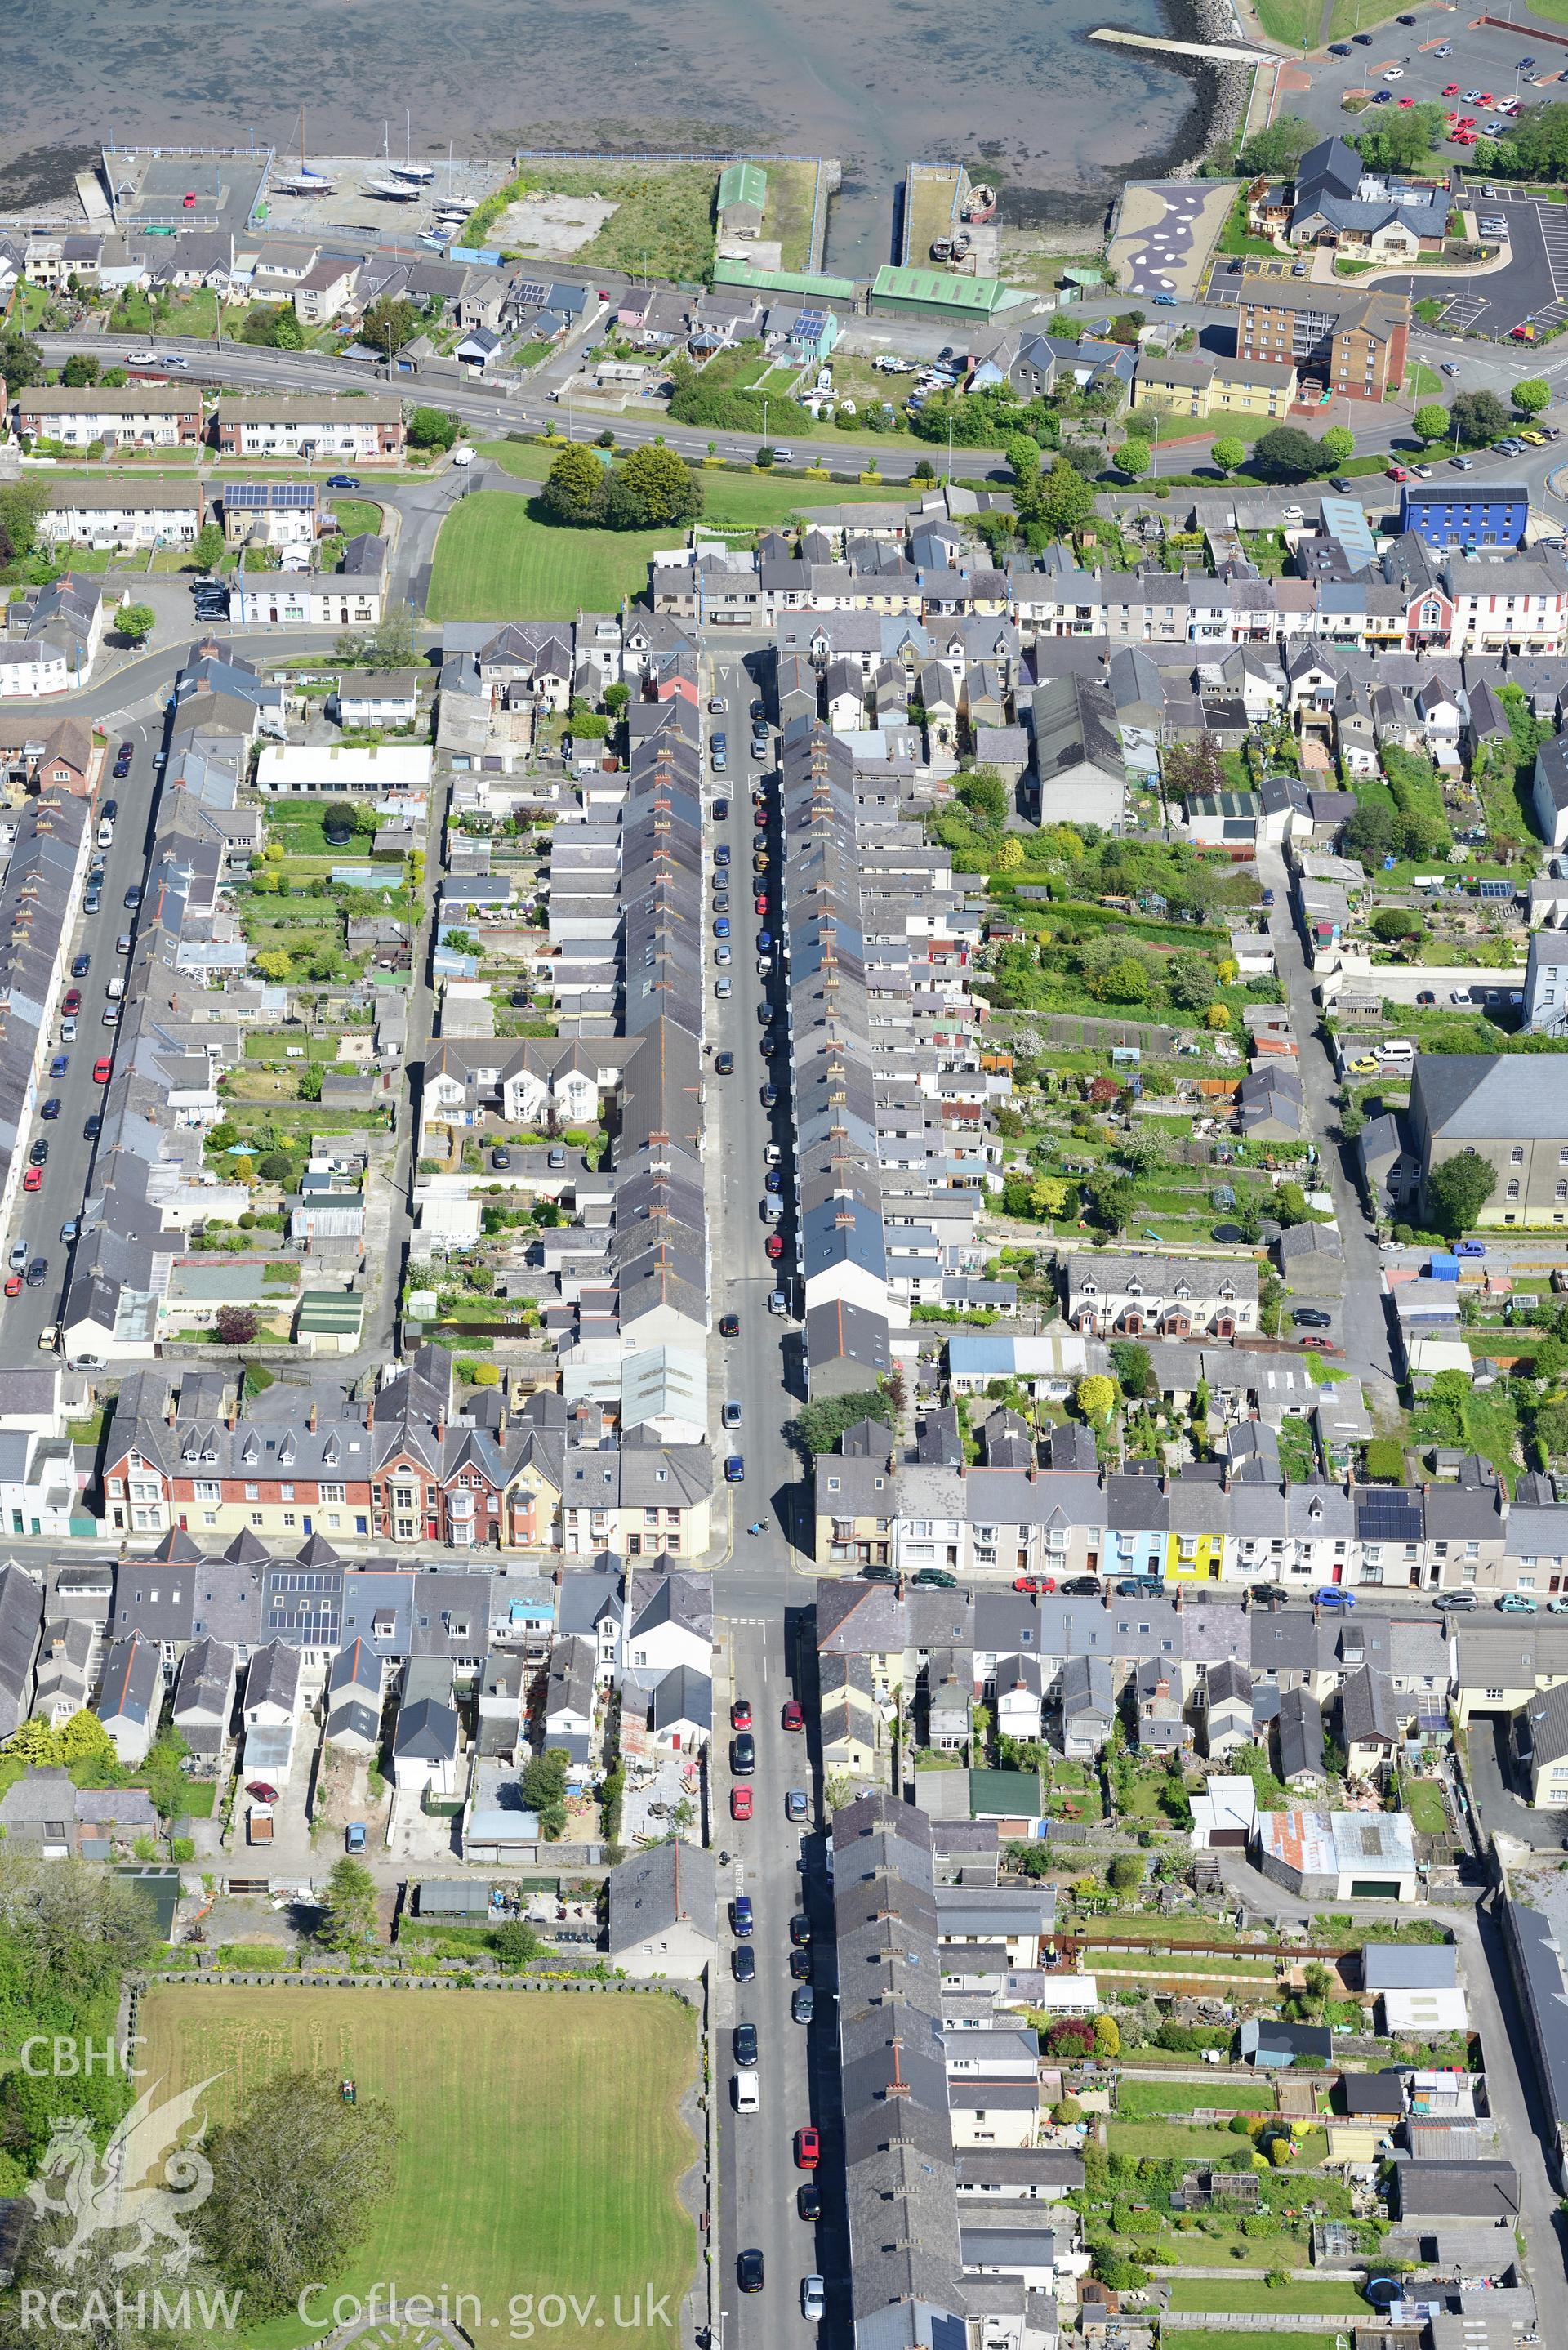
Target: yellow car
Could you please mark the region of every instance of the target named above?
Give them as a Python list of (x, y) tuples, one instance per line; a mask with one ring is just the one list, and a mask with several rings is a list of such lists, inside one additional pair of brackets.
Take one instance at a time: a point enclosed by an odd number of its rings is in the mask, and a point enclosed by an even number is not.
[(1353, 1060), (1349, 1065), (1350, 1074), (1371, 1075), (1379, 1073), (1381, 1065), (1376, 1056), (1364, 1055)]
[(1525, 431), (1519, 436), (1532, 446), (1547, 446), (1545, 435), (1538, 431)]

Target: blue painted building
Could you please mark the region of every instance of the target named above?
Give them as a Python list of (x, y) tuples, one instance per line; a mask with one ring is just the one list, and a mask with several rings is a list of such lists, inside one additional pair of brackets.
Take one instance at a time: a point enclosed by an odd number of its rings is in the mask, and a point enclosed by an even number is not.
[(1516, 546), (1522, 543), (1529, 506), (1529, 491), (1522, 485), (1471, 483), (1468, 479), (1441, 483), (1407, 482), (1401, 486), (1400, 530), (1415, 532), (1428, 546), (1439, 549), (1455, 546)]

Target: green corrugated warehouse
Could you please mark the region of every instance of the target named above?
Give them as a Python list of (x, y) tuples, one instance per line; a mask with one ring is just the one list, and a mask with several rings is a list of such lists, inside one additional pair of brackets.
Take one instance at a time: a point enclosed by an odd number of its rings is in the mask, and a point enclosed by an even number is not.
[(719, 181), (717, 206), (722, 224), (731, 229), (761, 229), (767, 196), (767, 175), (761, 166), (748, 161), (735, 161), (725, 168)]
[(969, 276), (927, 268), (884, 265), (877, 269), (871, 289), (872, 308), (879, 313), (935, 318), (945, 317), (990, 317), (1004, 310), (1033, 303), (1033, 296), (997, 279)]
[(850, 305), (855, 301), (857, 290), (855, 281), (808, 273), (763, 270), (746, 263), (721, 258), (714, 263), (713, 276), (715, 285), (729, 285)]

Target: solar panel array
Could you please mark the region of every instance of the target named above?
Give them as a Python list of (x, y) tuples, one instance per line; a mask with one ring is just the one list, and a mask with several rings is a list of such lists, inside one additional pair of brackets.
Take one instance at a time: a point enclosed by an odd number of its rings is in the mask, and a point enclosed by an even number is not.
[(317, 493), (314, 484), (298, 482), (237, 482), (223, 484), (221, 493), (225, 505), (235, 511), (255, 511), (311, 510), (316, 504)]
[(1358, 1529), (1364, 1539), (1404, 1541), (1420, 1540), (1422, 1533), (1422, 1517), (1419, 1498), (1403, 1490), (1389, 1488), (1367, 1488), (1357, 1495)]
[(545, 307), (548, 298), (549, 288), (545, 283), (536, 281), (524, 281), (514, 286), (514, 300), (520, 306), (525, 307), (541, 308)]

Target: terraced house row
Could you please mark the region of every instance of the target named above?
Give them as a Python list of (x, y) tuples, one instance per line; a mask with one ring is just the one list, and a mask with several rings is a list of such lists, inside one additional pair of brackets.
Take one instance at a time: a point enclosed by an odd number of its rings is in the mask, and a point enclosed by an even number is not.
[(1046, 1443), (1033, 1440), (1018, 1415), (998, 1409), (980, 1426), (981, 1461), (970, 1466), (955, 1411), (928, 1411), (908, 1447), (881, 1421), (859, 1421), (815, 1465), (816, 1557), (822, 1566), (852, 1576), (867, 1565), (911, 1581), (926, 1572), (989, 1583), (1093, 1578), (1107, 1589), (1133, 1575), (1150, 1586), (1278, 1585), (1303, 1595), (1331, 1586), (1551, 1596), (1568, 1589), (1568, 1492), (1539, 1473), (1520, 1477), (1511, 1501), (1489, 1464), (1467, 1455), (1455, 1478), (1404, 1488), (1324, 1479), (1288, 1484), (1281, 1475), (1278, 1440), (1267, 1423), (1245, 1420), (1229, 1434), (1227, 1457), (1165, 1474), (1154, 1464), (1102, 1473), (1084, 1430), (1059, 1429)]
[(782, 758), (783, 917), (788, 949), (787, 1018), (799, 1183), (797, 1266), (805, 1300), (806, 1364), (814, 1394), (863, 1387), (891, 1364), (892, 1332), (908, 1327), (911, 1304), (941, 1301), (981, 1269), (975, 1222), (987, 1191), (999, 1186), (1001, 1149), (992, 1128), (992, 1105), (1011, 1093), (1010, 1063), (983, 1051), (968, 978), (981, 917), (954, 886), (948, 853), (881, 806), (877, 784), (860, 775), (851, 747), (823, 726), (800, 720), (785, 726)]

